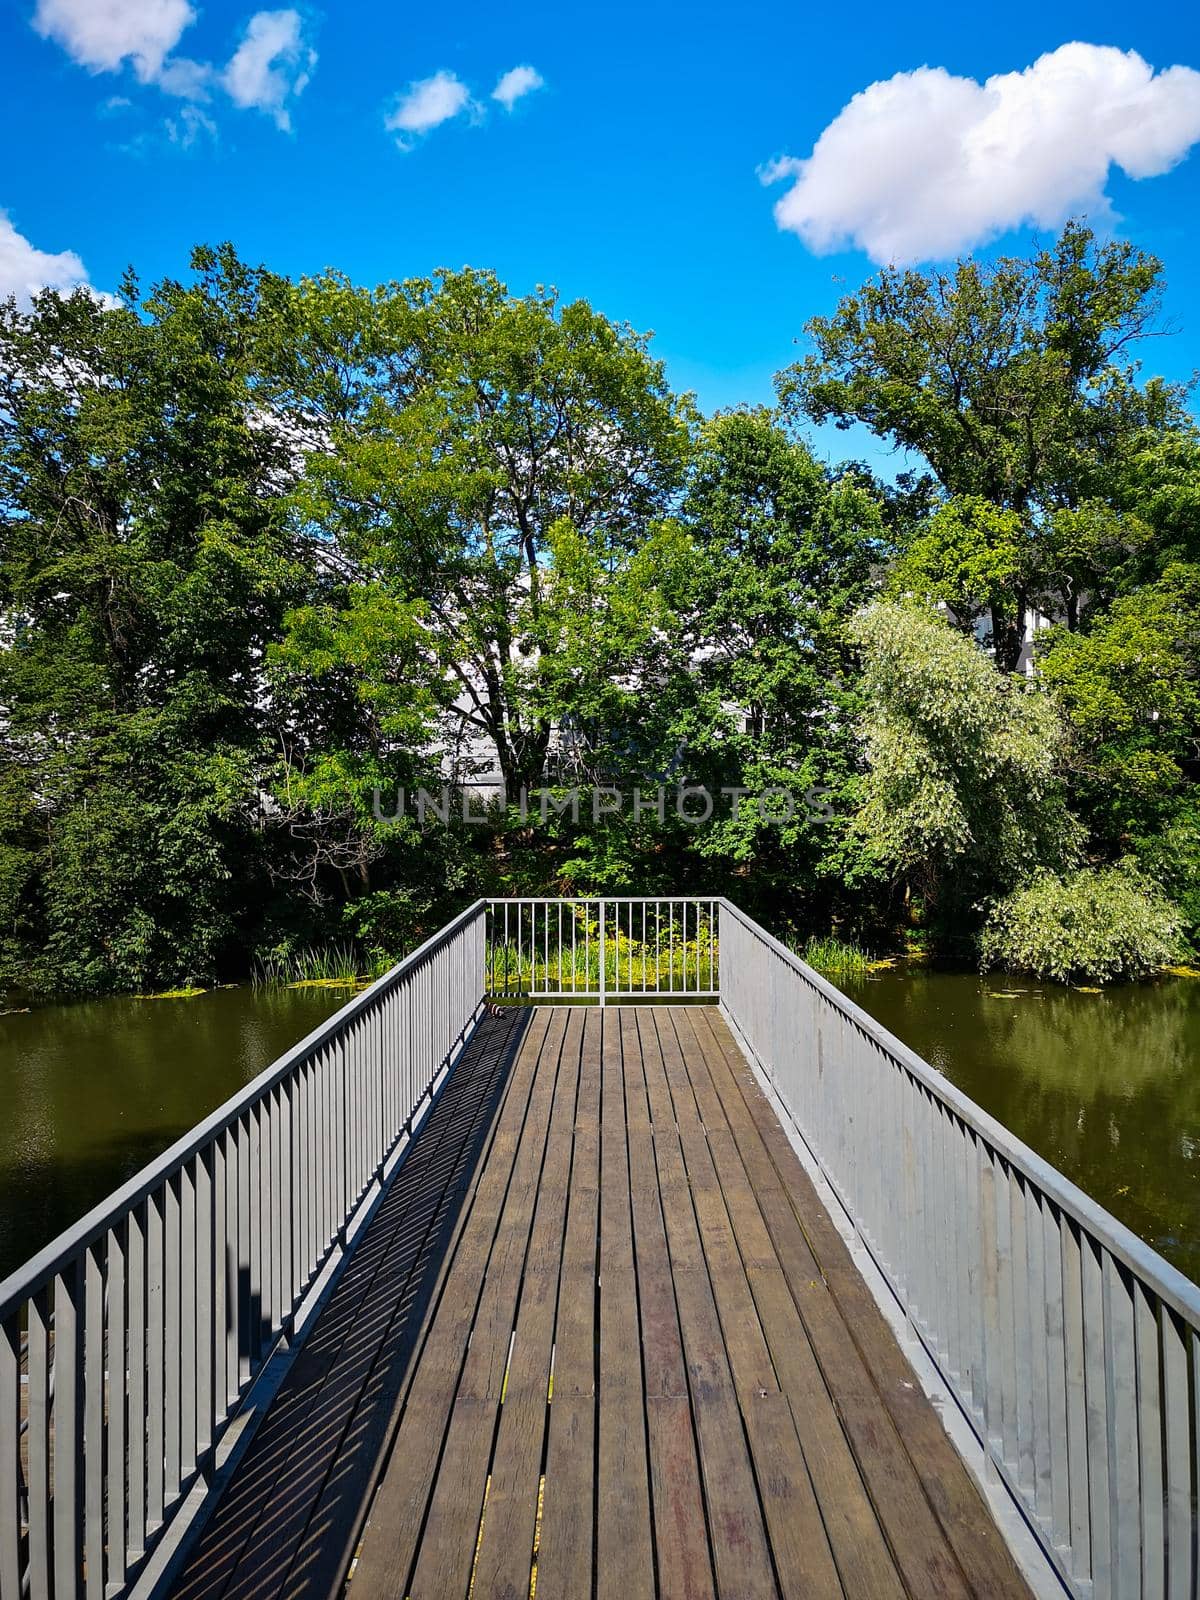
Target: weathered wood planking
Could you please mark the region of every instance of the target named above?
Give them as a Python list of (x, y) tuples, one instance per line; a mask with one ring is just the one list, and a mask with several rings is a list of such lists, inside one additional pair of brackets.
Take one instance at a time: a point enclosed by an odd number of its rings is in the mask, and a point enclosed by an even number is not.
[[(287, 1399), (261, 1429), (257, 1463), (267, 1482), (239, 1489), (251, 1528), (228, 1518), (186, 1600), (314, 1599), (339, 1592), (349, 1561), (345, 1528), (357, 1529), (371, 1485), (378, 1485), (349, 1585), (349, 1600), (489, 1600), (545, 1600), (716, 1600), (802, 1596), (825, 1600), (1026, 1596), (1012, 1559), (717, 1011), (687, 1008), (539, 1008), (483, 1131), (430, 1125), (427, 1150), (413, 1150), (413, 1172), (457, 1197), (449, 1208), (429, 1202), (409, 1226), (393, 1214), (387, 1240), (363, 1239), (366, 1283), (342, 1294), (337, 1322), (318, 1328)], [(416, 1265), (437, 1245), (445, 1256), (435, 1273)], [(410, 1306), (402, 1341), (391, 1293)], [(380, 1418), (392, 1418), (386, 1457)], [(464, 1152), (483, 1150), (467, 1173)]]

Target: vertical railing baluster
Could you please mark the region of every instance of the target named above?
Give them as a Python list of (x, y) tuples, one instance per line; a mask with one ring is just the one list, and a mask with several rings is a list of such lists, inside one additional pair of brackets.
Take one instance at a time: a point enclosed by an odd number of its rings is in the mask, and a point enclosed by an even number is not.
[(83, 1334), (80, 1344), (83, 1360), (84, 1391), (83, 1424), (83, 1548), (86, 1600), (103, 1600), (106, 1586), (104, 1510), (105, 1494), (105, 1401), (106, 1339), (104, 1297), (105, 1293), (103, 1245), (98, 1243), (84, 1249)]
[(602, 1009), (606, 1004), (606, 904), (604, 898), (598, 900), (599, 914), (598, 946), (599, 952), (599, 1004)]
[(1082, 1239), (1081, 1260), (1083, 1296), (1084, 1358), (1084, 1382), (1086, 1405), (1089, 1508), (1091, 1531), (1092, 1575), (1097, 1600), (1109, 1600), (1112, 1595), (1112, 1542), (1108, 1408), (1107, 1403), (1103, 1260), (1103, 1248), (1086, 1236)]
[(147, 1472), (147, 1325), (146, 1268), (147, 1204), (134, 1206), (126, 1222), (126, 1240), (128, 1381), (127, 1438), (128, 1462), (128, 1559), (131, 1564), (140, 1560), (146, 1546)]
[(240, 1330), (241, 1304), (240, 1269), (241, 1209), (239, 1193), (240, 1138), (241, 1122), (240, 1116), (222, 1135), (225, 1179), (225, 1224), (221, 1265), (224, 1274), (225, 1314), (225, 1353), (222, 1390), (223, 1411), (228, 1412), (233, 1406), (240, 1391)]
[(1132, 1280), (1108, 1250), (1104, 1251), (1102, 1266), (1105, 1339), (1105, 1395), (1109, 1473), (1109, 1512), (1112, 1546), (1112, 1592), (1121, 1598), (1139, 1595), (1141, 1578), (1141, 1513), (1142, 1499), (1139, 1465), (1136, 1386), (1135, 1314)]
[(1193, 1473), (1192, 1408), (1189, 1375), (1189, 1345), (1193, 1335), (1181, 1317), (1171, 1309), (1163, 1307), (1161, 1325), (1166, 1493), (1166, 1600), (1186, 1600), (1193, 1595), (1196, 1564), (1192, 1477)]
[(21, 1332), (19, 1315), (15, 1313), (0, 1321), (0, 1600), (20, 1600), (22, 1586), (21, 1439)]
[(163, 1316), (164, 1362), (164, 1472), (163, 1485), (164, 1507), (170, 1506), (177, 1496), (180, 1488), (181, 1396), (181, 1291), (180, 1180), (178, 1174), (169, 1177), (164, 1187), (164, 1221), (163, 1244), (164, 1272)]
[(254, 1313), (252, 1282), (253, 1271), (251, 1233), (252, 1223), (251, 1195), (256, 1182), (256, 1171), (251, 1155), (251, 1136), (252, 1112), (248, 1111), (236, 1120), (236, 1163), (237, 1229), (233, 1263), (237, 1293), (236, 1331), (237, 1335), (237, 1372), (235, 1392), (240, 1393), (251, 1374), (251, 1355), (253, 1340), (252, 1320)]
[(54, 1278), (53, 1381), (53, 1566), (54, 1600), (68, 1600), (79, 1592), (82, 1569), (83, 1464), (84, 1378), (82, 1264), (78, 1255), (64, 1265)]
[(214, 1441), (217, 1422), (216, 1381), (218, 1340), (223, 1341), (223, 1294), (219, 1293), (221, 1274), (217, 1256), (218, 1162), (218, 1140), (213, 1140), (197, 1157), (196, 1226), (197, 1258), (197, 1451), (203, 1456), (209, 1451)]
[(1050, 1299), (1044, 1255), (1045, 1237), (1042, 1197), (1033, 1185), (1025, 1185), (1025, 1247), (1028, 1276), (1025, 1312), (1029, 1367), (1027, 1415), (1028, 1431), (1028, 1451), (1032, 1473), (1030, 1499), (1038, 1515), (1049, 1522), (1053, 1509), (1053, 1488), (1051, 1472), (1051, 1432), (1047, 1326), (1050, 1310)]
[(1055, 1544), (1067, 1549), (1071, 1542), (1070, 1501), (1070, 1464), (1068, 1450), (1066, 1355), (1066, 1323), (1063, 1278), (1062, 1231), (1066, 1223), (1057, 1207), (1047, 1200), (1043, 1206), (1043, 1259), (1045, 1290), (1045, 1319), (1050, 1496), (1049, 1519)]
[(28, 1562), (31, 1600), (49, 1600), (53, 1593), (54, 1534), (51, 1524), (51, 1400), (50, 1396), (52, 1311), (50, 1289), (41, 1287), (28, 1301), (27, 1413)]
[(1131, 1279), (1134, 1308), (1136, 1422), (1140, 1499), (1141, 1593), (1146, 1597), (1162, 1597), (1166, 1583), (1166, 1537), (1164, 1507), (1163, 1414), (1160, 1369), (1161, 1349), (1157, 1298), (1143, 1285)]
[(190, 1475), (196, 1461), (197, 1337), (195, 1170), (194, 1159), (185, 1164), (179, 1173), (180, 1217), (180, 1335), (179, 1339), (180, 1395), (180, 1475), (185, 1481)]
[(292, 1075), (279, 1087), (279, 1178), (277, 1192), (277, 1202), (280, 1215), (279, 1226), (279, 1248), (282, 1320), (289, 1326), (299, 1290), (299, 1279), (296, 1270), (294, 1235), (297, 1201), (293, 1163), (294, 1154), (293, 1113), (296, 1077)]

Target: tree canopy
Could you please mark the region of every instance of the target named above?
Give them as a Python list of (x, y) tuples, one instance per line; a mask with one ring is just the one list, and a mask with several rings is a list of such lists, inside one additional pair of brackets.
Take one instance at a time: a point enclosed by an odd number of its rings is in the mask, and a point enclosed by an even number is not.
[[(1090, 926), (1084, 966), (1137, 971), (1141, 957), (1111, 956), (1097, 897), (1114, 884), (1152, 952), (1200, 934), (1200, 440), (1183, 391), (1142, 373), (1138, 343), (1155, 333), (1164, 275), (1156, 259), (1074, 224), (1029, 258), (962, 262), (946, 272), (883, 271), (809, 326), (812, 350), (778, 377), (779, 404), (706, 415), (671, 386), (649, 336), (545, 288), (514, 296), (494, 274), (470, 269), (364, 288), (333, 272), (293, 282), (222, 247), (195, 251), (190, 273), (144, 289), (130, 273), (116, 305), (82, 290), (0, 307), (0, 984), (63, 995), (232, 978), (301, 945), (349, 941), (363, 966), (379, 966), (475, 892), (729, 892), (787, 934), (850, 932), (888, 949), (913, 939), (1016, 964), (1033, 960), (1027, 930), (1056, 896)], [(865, 425), (916, 460), (894, 485), (816, 456), (803, 429), (827, 421)], [(620, 791), (622, 805), (592, 809), (579, 787)], [(677, 791), (709, 797), (703, 816), (675, 804)]]

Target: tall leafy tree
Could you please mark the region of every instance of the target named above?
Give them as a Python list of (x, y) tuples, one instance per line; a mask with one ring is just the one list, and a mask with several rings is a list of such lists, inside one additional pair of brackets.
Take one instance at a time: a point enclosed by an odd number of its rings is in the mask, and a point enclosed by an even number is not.
[(974, 904), (984, 895), (1015, 889), (1041, 869), (1062, 870), (1079, 858), (1083, 832), (1067, 807), (1062, 772), (1065, 730), (1053, 700), (1041, 687), (995, 671), (977, 647), (942, 618), (916, 606), (890, 603), (871, 607), (856, 618), (851, 630), (863, 653), (865, 713), (860, 726), (866, 742), (867, 769), (855, 824), (871, 857), (923, 900), (927, 912), (969, 928)]
[(255, 403), (262, 345), (279, 282), (226, 250), (197, 252), (192, 283), (165, 282), (143, 299), (131, 277), (115, 309), (84, 292), (40, 295), (28, 311), (10, 301), (0, 309), (0, 604), (5, 620), (0, 676), (4, 753), (9, 770), (5, 844), (6, 924), (29, 935), (11, 955), (8, 975), (68, 988), (126, 987), (214, 972), (240, 935), (255, 872), (265, 642), (304, 580), (282, 511), (291, 451)]
[[(723, 805), (712, 826), (697, 838), (696, 847), (712, 865), (752, 873), (759, 892), (776, 900), (783, 894), (801, 907), (828, 901), (833, 874), (849, 868), (844, 839), (849, 790), (858, 760), (852, 725), (860, 705), (848, 620), (870, 595), (887, 542), (880, 500), (855, 474), (830, 475), (767, 409), (726, 413), (705, 425), (684, 509), (699, 555), (695, 624), (696, 674), (701, 693), (689, 706), (683, 725), (690, 761), (713, 788), (741, 788), (750, 804)], [(783, 793), (764, 808), (756, 800), (771, 789)]]
[(306, 282), (297, 290), (294, 367), (281, 401), (321, 443), (308, 457), (302, 514), (327, 533), (336, 558), (354, 580), (382, 585), (397, 600), (423, 599), (444, 669), (456, 688), (451, 742), (489, 743), (510, 793), (540, 780), (552, 724), (540, 681), (550, 667), (538, 648), (551, 529), (566, 522), (603, 562), (634, 547), (679, 491), (690, 448), (690, 407), (673, 395), (643, 336), (598, 314), (583, 301), (562, 305), (552, 290), (512, 297), (493, 274), (467, 270), (360, 292), (334, 276)]
[[(1116, 528), (1088, 509), (1112, 498), (1115, 468), (1144, 449), (1147, 438), (1187, 427), (1181, 391), (1155, 380), (1142, 384), (1130, 348), (1154, 329), (1163, 287), (1160, 262), (1124, 242), (1098, 243), (1088, 228), (1072, 222), (1052, 247), (1030, 257), (960, 262), (952, 272), (884, 271), (841, 302), (832, 316), (813, 318), (807, 326), (816, 350), (780, 376), (781, 398), (791, 413), (819, 422), (864, 423), (881, 437), (924, 458), (943, 493), (975, 508), (985, 503), (1017, 519), (1026, 548), (1023, 559), (993, 570), (974, 598), (986, 606), (997, 663), (1005, 671), (1017, 665), (1030, 604), (1049, 597), (1076, 626), (1081, 605), (1095, 600)], [(981, 527), (977, 516), (962, 523), (975, 540)], [(1141, 529), (1126, 530), (1137, 543)]]
[(1038, 653), (1043, 680), (1054, 689), (1074, 734), (1074, 778), (1076, 797), (1097, 836), (1111, 853), (1128, 849), (1133, 836), (1166, 825), (1188, 799), (1200, 777), (1200, 567), (1174, 563), (1158, 581), (1116, 599), (1085, 633), (1054, 632)]

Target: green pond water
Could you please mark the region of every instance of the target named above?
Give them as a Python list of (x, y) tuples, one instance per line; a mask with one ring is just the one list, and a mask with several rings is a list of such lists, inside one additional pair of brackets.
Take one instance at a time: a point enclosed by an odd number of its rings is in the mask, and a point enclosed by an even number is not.
[[(1012, 1130), (1188, 1274), (1200, 1281), (1200, 980), (1174, 980), (1089, 994), (1018, 982), (909, 968), (846, 987), (855, 999)], [(177, 1138), (343, 1002), (345, 995), (325, 990), (256, 990), (240, 987), (185, 1000), (114, 999), (0, 1016), (0, 1278)]]
[(324, 989), (260, 990), (248, 987), (218, 990), (185, 1000), (118, 998), (0, 1015), (0, 1279), (162, 1151), (347, 1000), (347, 993)]
[(1200, 1282), (1200, 979), (1173, 979), (1088, 993), (1025, 981), (908, 969), (886, 972), (867, 982), (842, 985), (860, 1004), (972, 1098), (1189, 1276)]

